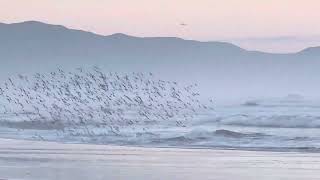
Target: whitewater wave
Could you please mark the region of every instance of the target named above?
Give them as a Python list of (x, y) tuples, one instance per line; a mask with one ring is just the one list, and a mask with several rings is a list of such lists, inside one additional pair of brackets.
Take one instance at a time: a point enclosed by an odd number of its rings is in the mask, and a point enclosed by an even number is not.
[(253, 137), (255, 138), (268, 136), (262, 133), (242, 133), (228, 130), (222, 129), (221, 130), (217, 130), (213, 133), (218, 136), (219, 136), (235, 138), (244, 138)]
[[(255, 115), (233, 115), (231, 116), (223, 117), (219, 117), (218, 119), (218, 123), (225, 125), (239, 126), (243, 126), (248, 127), (248, 126), (257, 127), (262, 127), (283, 128), (320, 128), (320, 116), (306, 115), (263, 115), (259, 116)], [(217, 122), (217, 120), (213, 120), (212, 122)]]
[(202, 129), (196, 129), (186, 134), (186, 138), (187, 137), (191, 139), (210, 139), (215, 137), (219, 137), (236, 138), (261, 138), (267, 136), (269, 135), (267, 135), (262, 133), (258, 133), (242, 132), (235, 131), (224, 129), (218, 129), (213, 131), (209, 131)]
[(199, 123), (211, 124), (215, 124), (235, 126), (245, 127), (278, 128), (320, 128), (320, 102), (314, 100), (312, 101), (308, 101), (300, 96), (295, 95), (291, 95), (284, 98), (277, 99), (261, 100), (254, 100), (246, 101), (245, 104), (220, 107), (216, 108), (216, 113), (211, 115), (211, 118), (209, 118), (205, 121)]

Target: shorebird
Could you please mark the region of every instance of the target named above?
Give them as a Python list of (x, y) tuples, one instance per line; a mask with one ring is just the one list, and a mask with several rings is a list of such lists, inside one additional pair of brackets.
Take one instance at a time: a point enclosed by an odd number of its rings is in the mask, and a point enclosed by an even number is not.
[[(193, 117), (197, 110), (201, 110), (208, 109), (210, 106), (202, 104), (198, 98), (201, 95), (194, 89), (197, 85), (192, 85), (184, 87), (179, 86), (178, 82), (165, 81), (160, 79), (156, 79), (153, 73), (140, 73), (122, 74), (114, 72), (105, 73), (96, 66), (92, 69), (77, 68), (74, 72), (67, 72), (61, 69), (47, 74), (43, 74), (37, 73), (30, 77), (21, 75), (16, 78), (9, 78), (0, 89), (0, 98), (7, 101), (8, 107), (5, 107), (7, 113), (9, 110), (17, 116), (21, 115), (21, 112), (28, 112), (33, 114), (27, 117), (29, 122), (37, 122), (39, 126), (42, 124), (48, 129), (55, 129), (60, 130), (64, 133), (69, 132), (73, 134), (80, 131), (90, 137), (98, 135), (91, 128), (106, 129), (100, 133), (106, 135), (108, 131), (118, 135), (122, 126), (129, 126), (134, 127), (135, 124), (146, 125), (143, 129), (147, 129), (146, 122), (158, 122), (162, 121), (171, 122), (178, 126), (184, 126), (183, 122)], [(128, 112), (134, 112), (134, 117), (129, 116)], [(59, 124), (63, 128), (58, 128)]]

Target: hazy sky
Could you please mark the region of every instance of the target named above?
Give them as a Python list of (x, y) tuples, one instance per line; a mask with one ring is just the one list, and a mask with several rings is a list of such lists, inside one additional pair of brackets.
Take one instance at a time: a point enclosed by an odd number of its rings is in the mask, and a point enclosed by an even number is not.
[[(320, 0), (0, 0), (0, 22), (10, 23), (31, 20), (36, 20), (56, 24), (61, 24), (73, 28), (87, 30), (106, 35), (120, 32), (132, 35), (141, 36), (177, 36), (189, 39), (206, 40), (206, 41), (217, 40), (224, 40), (236, 43), (246, 48), (277, 52), (296, 51), (307, 46), (313, 46), (320, 45)], [(180, 26), (181, 22), (187, 24), (187, 26)]]

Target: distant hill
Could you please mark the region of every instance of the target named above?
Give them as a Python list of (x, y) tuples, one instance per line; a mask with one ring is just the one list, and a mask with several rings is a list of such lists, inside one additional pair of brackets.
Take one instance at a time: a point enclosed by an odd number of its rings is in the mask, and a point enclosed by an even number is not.
[(297, 53), (297, 54), (301, 54), (309, 56), (315, 56), (319, 57), (320, 53), (320, 47), (311, 47), (307, 48)]
[(153, 37), (141, 38), (118, 33), (108, 36), (104, 36), (85, 31), (69, 29), (59, 25), (52, 25), (34, 21), (9, 24), (0, 23), (0, 74), (2, 79), (16, 73), (25, 73), (50, 70), (59, 67), (67, 68), (98, 65), (110, 71), (151, 71), (167, 78), (171, 78), (183, 81), (198, 82), (208, 94), (236, 96), (241, 95), (245, 96), (258, 95), (271, 95), (281, 93), (281, 95), (288, 93), (311, 94), (315, 95), (320, 89), (319, 85), (320, 77), (320, 47), (308, 48), (300, 52), (288, 54), (275, 54), (253, 51), (248, 51), (232, 44), (223, 42), (204, 42), (182, 39), (174, 37)]

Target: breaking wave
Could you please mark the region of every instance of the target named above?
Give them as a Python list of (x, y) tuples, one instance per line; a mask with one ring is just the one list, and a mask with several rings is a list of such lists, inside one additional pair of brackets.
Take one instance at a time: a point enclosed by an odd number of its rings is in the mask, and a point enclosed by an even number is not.
[(247, 126), (258, 127), (263, 127), (284, 128), (320, 128), (320, 116), (306, 115), (263, 115), (259, 116), (253, 115), (234, 115), (232, 116), (222, 117), (218, 118), (220, 124), (238, 126), (242, 126), (249, 127)]

